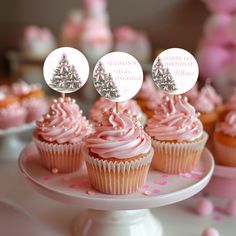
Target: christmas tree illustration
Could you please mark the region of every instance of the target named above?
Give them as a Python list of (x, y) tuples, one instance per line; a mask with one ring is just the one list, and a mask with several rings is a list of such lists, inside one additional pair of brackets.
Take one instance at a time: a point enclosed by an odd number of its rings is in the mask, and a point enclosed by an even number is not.
[(161, 57), (158, 57), (156, 62), (152, 70), (152, 74), (154, 83), (161, 89), (168, 92), (172, 92), (177, 90), (177, 88), (174, 80), (168, 68), (164, 68), (164, 67), (160, 58)]
[(65, 53), (64, 53), (61, 58), (55, 70), (54, 71), (50, 84), (53, 88), (63, 91), (65, 90), (70, 91), (70, 90), (73, 91), (79, 89), (82, 85), (81, 79), (78, 74), (74, 66), (75, 65), (70, 65)]
[(97, 67), (95, 70), (94, 75), (94, 79), (93, 77), (95, 87), (100, 94), (105, 97), (109, 99), (113, 99), (118, 98), (120, 97), (118, 89), (113, 79), (111, 74), (109, 72), (108, 74), (106, 73), (104, 68), (102, 62), (99, 62)]

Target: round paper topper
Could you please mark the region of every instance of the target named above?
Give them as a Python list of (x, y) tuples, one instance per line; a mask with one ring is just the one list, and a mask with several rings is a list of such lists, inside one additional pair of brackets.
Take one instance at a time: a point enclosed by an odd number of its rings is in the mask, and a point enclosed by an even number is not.
[(47, 57), (44, 63), (43, 71), (44, 77), (46, 82), (52, 89), (62, 93), (71, 93), (76, 91), (80, 89), (84, 85), (88, 78), (89, 74), (89, 65), (87, 60), (81, 52), (76, 49), (69, 47), (61, 47), (51, 52)]
[(93, 82), (96, 89), (100, 95), (112, 101), (120, 102), (128, 100), (137, 94), (140, 89), (142, 85), (143, 79), (143, 72), (141, 67), (138, 61), (134, 57), (129, 54), (122, 52), (113, 52), (107, 54), (100, 59), (97, 63), (94, 69), (93, 74)]
[(152, 67), (152, 77), (154, 82), (156, 86), (165, 92), (171, 94), (182, 94), (186, 92), (192, 88), (196, 82), (199, 74), (199, 70), (197, 62), (193, 56), (187, 51), (183, 49), (177, 48), (172, 48), (164, 51), (159, 54), (155, 60)]

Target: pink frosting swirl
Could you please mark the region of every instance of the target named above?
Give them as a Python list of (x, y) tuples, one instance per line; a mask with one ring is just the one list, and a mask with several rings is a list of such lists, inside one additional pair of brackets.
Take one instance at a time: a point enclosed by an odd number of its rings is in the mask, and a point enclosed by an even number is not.
[[(100, 97), (100, 98), (94, 105), (91, 109), (90, 111), (90, 115), (89, 116), (92, 121), (96, 122), (100, 122), (102, 119), (103, 114), (102, 113), (103, 111), (111, 109), (115, 109), (115, 102), (113, 102), (109, 100), (104, 98), (105, 97)], [(119, 112), (124, 113), (122, 112), (129, 111), (131, 115), (133, 115), (137, 116), (138, 119), (141, 119), (143, 115), (141, 108), (139, 106), (136, 101), (131, 99), (131, 100), (124, 102), (120, 102), (119, 105)]]
[(103, 118), (101, 123), (97, 125), (95, 133), (91, 135), (87, 138), (87, 146), (91, 152), (97, 154), (103, 158), (119, 158), (117, 159), (131, 158), (140, 154), (146, 153), (150, 150), (151, 146), (151, 140), (149, 136), (145, 133), (139, 121), (134, 117), (125, 113), (116, 113), (110, 110), (103, 114)]
[(222, 131), (223, 133), (233, 137), (236, 137), (236, 110), (234, 110), (230, 112), (226, 115), (225, 120), (225, 121), (219, 124), (217, 128), (217, 131)]
[(206, 113), (214, 111), (215, 107), (214, 103), (208, 98), (203, 94), (201, 93), (198, 97), (193, 104), (197, 111), (204, 113)]
[(202, 135), (203, 131), (203, 127), (201, 122), (198, 118), (198, 115), (195, 110), (194, 107), (189, 104), (186, 97), (182, 98), (180, 95), (179, 97), (164, 97), (161, 104), (158, 105), (154, 115), (148, 122), (147, 125), (146, 130), (148, 134), (158, 140), (162, 140), (177, 141), (179, 142), (184, 141), (192, 141), (198, 138)]
[(161, 99), (164, 95), (164, 92), (161, 90), (156, 88), (153, 81), (152, 80), (150, 76), (147, 76), (143, 83), (143, 84), (137, 96), (139, 98), (146, 100), (146, 104), (148, 108), (153, 109), (157, 106), (157, 104)]
[(207, 97), (215, 106), (220, 105), (222, 104), (222, 100), (221, 96), (217, 94), (215, 89), (209, 84), (207, 84), (201, 89), (201, 93)]
[(236, 110), (236, 88), (234, 88), (234, 93), (233, 94), (226, 103), (225, 106), (226, 110)]
[(73, 143), (80, 142), (85, 136), (89, 134), (90, 130), (89, 123), (83, 115), (82, 117), (82, 112), (79, 107), (75, 102), (75, 100), (69, 97), (64, 98), (54, 99), (52, 104), (50, 107), (48, 114), (44, 115), (42, 119), (36, 122), (37, 128), (37, 135), (42, 137), (45, 140), (50, 142), (65, 143)]
[(16, 82), (12, 84), (12, 93), (16, 96), (20, 96), (25, 95), (31, 92), (32, 91), (33, 91), (37, 90), (41, 88), (41, 86), (37, 84), (31, 84), (31, 85), (27, 83), (24, 81), (18, 81), (20, 82)]

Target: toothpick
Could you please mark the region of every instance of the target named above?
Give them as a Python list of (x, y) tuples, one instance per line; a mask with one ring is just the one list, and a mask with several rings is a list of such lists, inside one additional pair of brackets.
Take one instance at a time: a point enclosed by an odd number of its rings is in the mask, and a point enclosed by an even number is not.
[(119, 111), (119, 103), (117, 102), (115, 102), (115, 108), (117, 114)]
[(65, 93), (61, 93), (62, 98), (65, 99)]

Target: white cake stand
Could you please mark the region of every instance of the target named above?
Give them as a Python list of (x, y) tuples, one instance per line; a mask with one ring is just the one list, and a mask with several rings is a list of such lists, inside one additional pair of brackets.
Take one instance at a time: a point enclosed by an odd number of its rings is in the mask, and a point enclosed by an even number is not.
[(148, 177), (146, 183), (140, 191), (136, 193), (128, 195), (109, 195), (100, 193), (93, 190), (89, 184), (87, 174), (85, 170), (70, 174), (53, 174), (41, 166), (40, 160), (35, 146), (32, 142), (21, 153), (19, 160), (19, 166), (22, 173), (40, 193), (46, 196), (62, 202), (80, 207), (89, 209), (79, 216), (74, 225), (74, 235), (79, 236), (157, 236), (161, 236), (163, 232), (161, 224), (158, 219), (154, 218), (149, 208), (159, 207), (167, 205), (187, 199), (202, 190), (208, 183), (212, 175), (214, 167), (214, 163), (211, 153), (206, 149), (204, 150), (200, 161), (194, 172), (190, 174), (176, 175), (168, 175), (152, 170), (149, 171)]
[[(23, 124), (22, 126), (9, 128), (5, 129), (0, 129), (0, 151), (1, 149), (0, 158), (2, 160), (9, 160), (9, 156), (10, 157), (14, 160), (16, 160), (18, 156), (20, 151), (22, 150), (25, 145), (25, 142), (22, 142), (17, 135), (19, 135), (25, 132), (27, 132), (31, 131), (35, 127), (35, 123), (33, 122), (31, 123)], [(16, 153), (16, 155), (12, 155), (12, 153)], [(10, 155), (8, 154), (11, 153)]]

